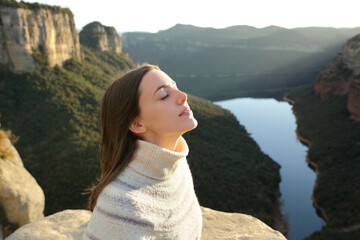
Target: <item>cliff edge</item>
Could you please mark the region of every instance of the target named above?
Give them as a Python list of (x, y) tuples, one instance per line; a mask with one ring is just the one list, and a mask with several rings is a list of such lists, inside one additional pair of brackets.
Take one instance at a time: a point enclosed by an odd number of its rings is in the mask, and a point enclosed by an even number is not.
[(355, 120), (360, 121), (360, 33), (346, 42), (341, 51), (335, 59), (330, 63), (320, 72), (315, 81), (314, 88), (316, 93), (320, 94), (322, 101), (333, 95), (348, 95), (347, 108), (350, 114), (350, 117)]
[[(271, 228), (261, 221), (251, 216), (238, 213), (226, 213), (217, 211), (207, 208), (201, 207), (203, 218), (203, 226), (201, 239), (211, 239), (215, 240), (230, 239), (263, 240), (286, 240), (286, 238), (279, 232)], [(87, 226), (89, 220), (91, 216), (91, 212), (86, 210), (64, 210), (64, 211), (56, 213), (36, 222), (23, 226), (7, 238), (5, 240), (18, 240), (22, 239), (35, 240), (40, 240), (44, 239), (53, 240), (81, 240), (83, 234)]]
[[(24, 168), (19, 155), (4, 131), (0, 130), (0, 205), (5, 211), (8, 220), (12, 223), (17, 223), (21, 227), (5, 239), (10, 240), (26, 239), (31, 240), (40, 240), (45, 239), (52, 240), (80, 240), (86, 228), (91, 216), (91, 212), (86, 210), (65, 210), (43, 218), (44, 202), (44, 195), (41, 188), (36, 181)], [(287, 240), (280, 232), (273, 229), (258, 219), (249, 215), (238, 213), (227, 213), (210, 209), (210, 208), (201, 207), (203, 219), (202, 239), (223, 239), (274, 240)], [(11, 231), (4, 234), (5, 238)], [(5, 223), (1, 221), (0, 226)], [(2, 215), (0, 219), (4, 219)]]
[(111, 27), (105, 26), (98, 22), (93, 22), (88, 24), (84, 27), (80, 33), (80, 43), (85, 46), (87, 46), (96, 50), (103, 51), (111, 51), (117, 53), (122, 53), (122, 42), (120, 37), (117, 33), (115, 28)]
[(43, 191), (31, 174), (25, 169), (22, 161), (17, 151), (8, 137), (8, 133), (0, 129), (0, 223), (2, 232), (5, 237), (19, 226), (21, 226), (40, 219), (44, 217), (43, 213), (45, 204), (45, 197)]
[(79, 36), (76, 29), (72, 13), (68, 10), (36, 4), (24, 3), (17, 3), (14, 1), (2, 1), (0, 4), (0, 64), (5, 64), (10, 66), (14, 72), (36, 71), (36, 63), (33, 56), (34, 52), (38, 51), (45, 54), (49, 65), (51, 66), (60, 65), (66, 60), (72, 58), (80, 59), (80, 47)]

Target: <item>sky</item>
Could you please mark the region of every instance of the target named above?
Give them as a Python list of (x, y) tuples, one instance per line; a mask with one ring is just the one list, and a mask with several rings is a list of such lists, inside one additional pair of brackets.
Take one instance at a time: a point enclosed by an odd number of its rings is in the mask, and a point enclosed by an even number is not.
[(114, 26), (118, 32), (130, 32), (135, 31), (156, 32), (167, 29), (177, 24), (190, 24), (195, 26), (204, 27), (223, 28), (236, 25), (246, 25), (261, 28), (272, 25), (288, 28), (305, 27), (315, 26), (316, 27), (332, 27), (339, 28), (344, 27), (349, 28), (360, 27), (360, 20), (359, 16), (360, 0), (245, 0), (135, 0), (63, 0), (59, 1), (49, 0), (27, 1), (28, 2), (36, 2), (70, 8), (74, 15), (76, 27), (80, 30), (87, 24), (94, 21), (98, 21), (107, 26)]

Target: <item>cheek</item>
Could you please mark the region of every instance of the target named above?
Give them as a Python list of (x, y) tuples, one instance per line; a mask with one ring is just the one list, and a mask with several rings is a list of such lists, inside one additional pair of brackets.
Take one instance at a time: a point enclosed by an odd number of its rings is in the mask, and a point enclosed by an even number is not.
[(169, 105), (171, 104), (156, 104), (152, 103), (154, 104), (147, 104), (144, 109), (143, 112), (142, 116), (144, 120), (145, 121), (146, 121), (148, 125), (158, 124), (163, 123), (163, 124), (175, 114), (170, 110), (172, 110)]

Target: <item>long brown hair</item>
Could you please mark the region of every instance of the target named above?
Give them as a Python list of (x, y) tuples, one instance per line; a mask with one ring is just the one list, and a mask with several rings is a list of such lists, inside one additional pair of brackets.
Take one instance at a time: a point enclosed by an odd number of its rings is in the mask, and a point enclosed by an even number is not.
[(107, 89), (102, 99), (101, 108), (101, 118), (100, 122), (102, 139), (100, 153), (101, 171), (101, 175), (97, 185), (93, 185), (89, 190), (90, 194), (88, 206), (92, 212), (94, 208), (98, 197), (104, 188), (118, 176), (122, 172), (132, 159), (133, 154), (136, 149), (136, 140), (139, 138), (129, 130), (129, 126), (140, 113), (139, 104), (139, 85), (144, 75), (151, 70), (159, 70), (158, 66), (148, 64), (144, 64), (133, 70), (128, 72), (112, 83)]

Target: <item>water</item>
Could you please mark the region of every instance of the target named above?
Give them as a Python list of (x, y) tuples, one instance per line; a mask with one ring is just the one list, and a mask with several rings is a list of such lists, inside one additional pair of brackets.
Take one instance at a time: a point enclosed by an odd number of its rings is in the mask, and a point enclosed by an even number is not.
[(296, 120), (293, 114), (291, 105), (286, 102), (278, 101), (271, 99), (238, 98), (236, 99), (214, 102), (222, 107), (231, 111), (244, 126), (258, 144), (264, 153), (268, 154), (272, 159), (281, 165), (280, 173), (282, 180), (280, 184), (280, 189), (283, 204), (282, 211), (287, 217), (290, 224), (290, 229), (287, 238), (290, 240), (302, 240), (315, 231), (320, 230), (325, 223), (317, 214), (312, 204), (311, 197), (316, 178), (316, 174), (308, 166), (305, 160), (307, 151), (307, 147), (302, 144), (296, 137)]

